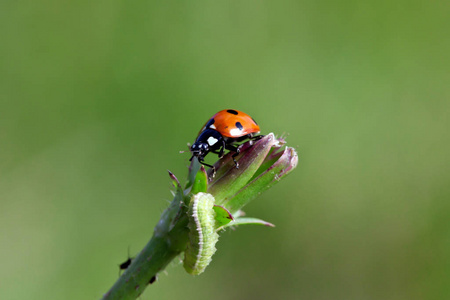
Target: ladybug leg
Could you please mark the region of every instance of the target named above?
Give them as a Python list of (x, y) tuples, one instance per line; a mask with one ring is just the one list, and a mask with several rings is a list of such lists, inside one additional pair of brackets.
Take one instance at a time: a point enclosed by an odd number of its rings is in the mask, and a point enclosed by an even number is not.
[(253, 141), (256, 141), (264, 137), (264, 135), (258, 135), (256, 136), (250, 136), (249, 139)]
[(219, 151), (219, 155), (218, 153), (219, 158), (222, 158), (224, 156), (224, 152), (226, 145), (225, 141), (223, 139), (222, 144), (222, 145)]
[(235, 164), (237, 170), (239, 168), (239, 164), (236, 160), (235, 158), (239, 153), (239, 149), (237, 149), (238, 151), (232, 155), (232, 158)]
[(264, 135), (261, 135), (253, 136), (250, 134), (249, 136), (248, 134), (248, 138), (250, 145), (253, 145), (255, 141), (256, 141), (264, 137)]
[(215, 167), (202, 161), (199, 161), (200, 163), (201, 164), (210, 168), (211, 168), (212, 172), (212, 174), (210, 180), (215, 177), (216, 171)]
[(213, 166), (206, 163), (202, 161), (202, 162), (199, 163), (203, 165), (211, 168), (214, 169), (214, 167)]
[(223, 143), (218, 150), (211, 150), (210, 152), (214, 153), (218, 155), (219, 159), (223, 157), (224, 156), (224, 152), (226, 147), (225, 141), (221, 142)]
[(219, 159), (223, 157), (224, 150), (223, 149), (222, 147), (220, 150), (209, 151), (212, 153), (217, 154)]
[(225, 144), (225, 148), (231, 151), (235, 152), (232, 156), (232, 158), (234, 162), (237, 169), (239, 168), (239, 164), (236, 160), (235, 157), (239, 155), (240, 152), (239, 147), (238, 145), (238, 147), (231, 145), (227, 144), (226, 146)]

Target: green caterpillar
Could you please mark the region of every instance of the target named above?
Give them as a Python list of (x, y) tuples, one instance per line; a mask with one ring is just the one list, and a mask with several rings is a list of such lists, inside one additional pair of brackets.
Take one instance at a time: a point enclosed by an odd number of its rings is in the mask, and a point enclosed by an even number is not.
[(217, 243), (219, 235), (217, 234), (215, 226), (215, 213), (213, 209), (214, 203), (214, 198), (211, 194), (203, 193), (196, 193), (191, 199), (188, 212), (189, 220), (189, 241), (186, 251), (185, 249), (184, 267), (187, 272), (193, 275), (197, 275), (201, 274), (212, 260), (212, 255), (216, 252), (215, 244)]

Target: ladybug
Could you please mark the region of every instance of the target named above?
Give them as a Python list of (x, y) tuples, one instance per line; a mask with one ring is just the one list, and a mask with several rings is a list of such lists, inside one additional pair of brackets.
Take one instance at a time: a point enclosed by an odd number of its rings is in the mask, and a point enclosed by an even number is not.
[(219, 158), (223, 157), (225, 149), (235, 152), (232, 157), (237, 169), (239, 166), (235, 158), (239, 153), (239, 145), (235, 144), (247, 139), (254, 140), (261, 138), (262, 136), (256, 136), (260, 131), (260, 127), (252, 117), (245, 113), (237, 110), (228, 109), (220, 111), (208, 120), (199, 133), (194, 143), (191, 147), (192, 156), (190, 161), (196, 156), (201, 164), (214, 169), (212, 166), (204, 162), (204, 157), (210, 152), (218, 154)]

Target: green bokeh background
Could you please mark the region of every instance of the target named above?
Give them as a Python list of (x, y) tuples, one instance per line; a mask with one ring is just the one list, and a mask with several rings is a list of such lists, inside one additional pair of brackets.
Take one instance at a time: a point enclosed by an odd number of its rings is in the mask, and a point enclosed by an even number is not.
[(146, 244), (161, 213), (171, 199), (168, 169), (185, 179), (189, 153), (179, 154), (193, 140), (203, 123), (219, 109), (234, 108), (249, 113), (260, 123), (263, 132), (287, 133), (287, 142), (299, 151), (299, 166), (292, 174), (246, 208), (248, 214), (277, 224), (275, 228), (245, 227), (222, 234), (214, 260), (202, 276), (193, 277), (185, 273), (179, 261), (173, 262), (140, 299), (448, 299), (450, 295), (450, 30), (449, 1), (171, 1), (2, 1), (0, 14), (0, 299), (99, 299), (118, 277), (118, 264), (127, 259), (128, 247), (132, 256)]

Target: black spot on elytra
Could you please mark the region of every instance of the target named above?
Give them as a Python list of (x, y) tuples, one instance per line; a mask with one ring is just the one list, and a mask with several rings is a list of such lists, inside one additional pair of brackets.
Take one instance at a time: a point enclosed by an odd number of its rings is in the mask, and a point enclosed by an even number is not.
[(243, 126), (242, 125), (240, 122), (236, 122), (235, 124), (236, 126), (239, 130), (243, 130)]
[(258, 125), (256, 121), (254, 121), (256, 120), (252, 118), (253, 122), (257, 125)]
[(214, 118), (211, 118), (207, 123), (205, 126), (205, 128), (211, 128), (209, 127), (215, 123), (215, 122)]
[(238, 112), (235, 110), (230, 110), (232, 109), (228, 110), (227, 111), (227, 112), (234, 115), (238, 115)]

